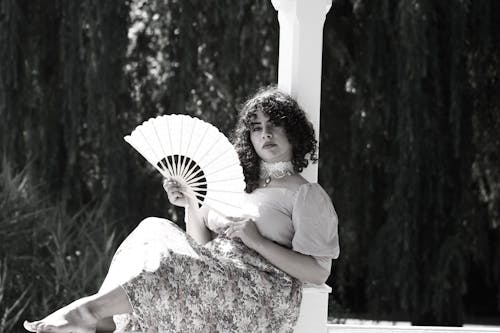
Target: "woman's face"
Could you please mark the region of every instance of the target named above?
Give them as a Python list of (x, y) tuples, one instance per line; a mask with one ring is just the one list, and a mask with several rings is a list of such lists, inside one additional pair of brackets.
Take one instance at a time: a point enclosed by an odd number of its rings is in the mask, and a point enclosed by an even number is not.
[(275, 126), (269, 119), (269, 117), (260, 111), (256, 111), (256, 116), (252, 121), (250, 131), (250, 139), (257, 154), (263, 161), (273, 163), (271, 162), (289, 161), (293, 158), (292, 150), (292, 146), (288, 139), (285, 130), (282, 126)]

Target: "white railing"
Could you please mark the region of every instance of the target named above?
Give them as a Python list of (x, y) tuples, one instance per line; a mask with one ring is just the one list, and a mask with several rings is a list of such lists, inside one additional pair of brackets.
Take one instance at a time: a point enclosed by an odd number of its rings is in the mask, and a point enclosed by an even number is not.
[(472, 333), (500, 333), (500, 326), (491, 326), (469, 325), (462, 327), (424, 326), (412, 326), (407, 322), (399, 322), (395, 323), (389, 322), (373, 322), (359, 321), (352, 319), (347, 319), (345, 324), (327, 324), (328, 302), (328, 296), (332, 289), (327, 284), (319, 285), (306, 285), (303, 286), (303, 295), (300, 310), (300, 315), (294, 333), (463, 333), (467, 332)]
[(488, 327), (483, 328), (477, 327), (447, 327), (425, 326), (402, 326), (380, 325), (368, 325), (364, 324), (358, 325), (329, 324), (327, 327), (327, 333), (463, 333), (467, 332), (472, 333), (494, 333), (492, 332), (500, 333), (500, 328)]
[(302, 300), (300, 308), (300, 313), (297, 324), (294, 329), (294, 333), (327, 333), (328, 301), (328, 295), (332, 290), (327, 284), (319, 285), (309, 285), (305, 284), (303, 287), (303, 291)]

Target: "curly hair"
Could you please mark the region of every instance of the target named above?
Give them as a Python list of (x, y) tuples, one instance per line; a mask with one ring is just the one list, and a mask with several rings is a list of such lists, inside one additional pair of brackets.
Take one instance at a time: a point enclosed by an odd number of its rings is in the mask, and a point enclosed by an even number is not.
[(244, 173), (246, 185), (245, 192), (250, 193), (258, 187), (259, 181), (260, 163), (261, 159), (257, 154), (251, 142), (250, 135), (251, 123), (255, 119), (257, 110), (261, 112), (269, 117), (271, 122), (284, 128), (288, 139), (292, 147), (292, 163), (295, 171), (299, 173), (308, 165), (310, 160), (313, 163), (317, 162), (317, 142), (312, 124), (308, 120), (305, 113), (291, 96), (281, 91), (275, 86), (268, 86), (261, 89), (244, 103), (241, 109), (236, 127), (233, 136), (233, 143), (238, 154)]

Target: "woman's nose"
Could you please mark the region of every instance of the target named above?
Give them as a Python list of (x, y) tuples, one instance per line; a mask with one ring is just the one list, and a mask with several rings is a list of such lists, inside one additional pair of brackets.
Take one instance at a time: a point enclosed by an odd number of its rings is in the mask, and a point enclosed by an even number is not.
[(262, 138), (272, 138), (272, 132), (268, 129), (264, 128), (262, 132)]

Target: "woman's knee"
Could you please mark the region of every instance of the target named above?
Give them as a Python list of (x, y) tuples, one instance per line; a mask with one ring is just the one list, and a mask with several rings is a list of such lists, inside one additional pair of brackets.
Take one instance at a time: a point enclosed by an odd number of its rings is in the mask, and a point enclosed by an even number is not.
[(167, 219), (156, 217), (147, 217), (140, 222), (137, 228), (146, 229), (156, 229), (156, 228), (164, 226), (165, 224), (169, 222)]

